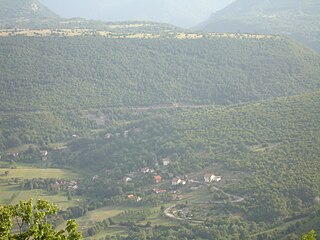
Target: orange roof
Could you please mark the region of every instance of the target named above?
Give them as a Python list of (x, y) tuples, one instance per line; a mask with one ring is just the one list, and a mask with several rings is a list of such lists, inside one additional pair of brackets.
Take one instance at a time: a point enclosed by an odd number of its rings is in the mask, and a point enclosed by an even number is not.
[(128, 199), (134, 199), (136, 197), (134, 195), (130, 194), (129, 196), (128, 194)]
[(154, 179), (157, 180), (161, 180), (163, 178), (160, 176), (155, 176)]

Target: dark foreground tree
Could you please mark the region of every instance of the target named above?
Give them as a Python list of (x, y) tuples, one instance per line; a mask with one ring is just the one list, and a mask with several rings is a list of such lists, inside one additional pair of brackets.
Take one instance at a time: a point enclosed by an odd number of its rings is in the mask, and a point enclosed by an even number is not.
[(0, 206), (0, 239), (7, 240), (44, 240), (50, 239), (53, 240), (75, 240), (82, 239), (81, 233), (77, 231), (77, 223), (73, 220), (67, 221), (66, 228), (59, 231), (55, 230), (52, 224), (48, 222), (48, 218), (52, 215), (56, 215), (58, 210), (57, 206), (45, 200), (38, 200), (34, 206), (31, 198), (28, 202), (20, 201), (20, 204), (12, 205)]

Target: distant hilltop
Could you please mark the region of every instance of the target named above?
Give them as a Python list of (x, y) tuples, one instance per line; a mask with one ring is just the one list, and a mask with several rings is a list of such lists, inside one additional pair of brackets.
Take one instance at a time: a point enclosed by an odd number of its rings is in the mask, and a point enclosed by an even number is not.
[(262, 33), (267, 34), (279, 34), (291, 37), (320, 52), (320, 0), (306, 0), (302, 1), (292, 0), (270, 0), (266, 1), (244, 0), (237, 0), (220, 11), (213, 13), (208, 19), (195, 28), (198, 30), (212, 32), (212, 31), (233, 32)]

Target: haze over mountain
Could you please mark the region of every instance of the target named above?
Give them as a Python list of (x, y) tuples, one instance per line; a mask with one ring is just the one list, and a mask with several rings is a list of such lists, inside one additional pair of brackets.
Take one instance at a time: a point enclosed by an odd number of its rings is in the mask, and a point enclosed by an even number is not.
[(307, 0), (303, 1), (289, 0), (280, 1), (274, 0), (265, 0), (261, 1), (247, 0), (238, 0), (222, 10), (212, 14), (208, 20), (198, 26), (198, 29), (209, 31), (238, 32), (252, 32), (278, 34), (286, 35), (296, 39), (319, 51), (320, 49), (320, 1), (316, 0)]
[(7, 24), (11, 25), (15, 24), (33, 22), (38, 22), (51, 20), (60, 18), (59, 16), (51, 11), (46, 7), (40, 3), (36, 0), (0, 0), (0, 25), (4, 25)]
[(195, 25), (206, 19), (211, 13), (220, 9), (226, 6), (234, 0), (163, 0), (116, 0), (94, 0), (90, 1), (86, 0), (54, 0), (39, 0), (44, 4), (55, 12), (66, 18), (77, 17), (107, 21), (130, 21), (134, 20), (143, 21), (153, 21), (173, 24), (182, 27), (190, 27)]
[(68, 19), (61, 17), (49, 9), (37, 0), (0, 0), (0, 29), (12, 29), (16, 28), (23, 29), (85, 29), (97, 29), (115, 32), (140, 32), (157, 32), (178, 29), (178, 27), (169, 24), (145, 22), (134, 22), (134, 24), (130, 24), (129, 22), (122, 22), (121, 24), (118, 22), (106, 22), (81, 18), (76, 18)]

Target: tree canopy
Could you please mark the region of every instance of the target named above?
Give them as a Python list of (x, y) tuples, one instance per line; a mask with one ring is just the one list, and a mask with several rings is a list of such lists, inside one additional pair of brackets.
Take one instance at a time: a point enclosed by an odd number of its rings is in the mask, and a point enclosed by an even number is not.
[(51, 216), (57, 214), (58, 209), (57, 206), (45, 200), (38, 200), (34, 206), (33, 201), (31, 198), (28, 202), (21, 201), (15, 205), (10, 205), (0, 206), (0, 238), (5, 240), (18, 239), (27, 239), (42, 240), (46, 239), (59, 240), (75, 240), (82, 239), (81, 233), (77, 231), (77, 223), (73, 220), (67, 221), (65, 229), (59, 230), (55, 230), (52, 223), (50, 223)]

